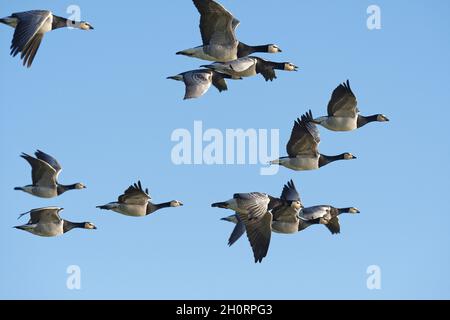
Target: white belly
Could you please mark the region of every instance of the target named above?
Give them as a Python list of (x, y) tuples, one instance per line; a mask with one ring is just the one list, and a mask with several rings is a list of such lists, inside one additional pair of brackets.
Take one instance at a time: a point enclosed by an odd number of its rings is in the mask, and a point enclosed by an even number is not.
[(281, 165), (293, 170), (299, 171), (310, 170), (314, 170), (319, 168), (319, 164), (318, 157), (310, 158), (309, 156), (308, 158), (302, 157), (298, 157), (294, 158), (289, 158), (281, 159), (280, 164)]
[(146, 210), (146, 206), (140, 205), (123, 204), (119, 204), (117, 207), (110, 209), (113, 211), (127, 216), (140, 217), (145, 216), (147, 215)]
[(49, 187), (31, 186), (27, 186), (23, 188), (25, 192), (26, 192), (35, 196), (43, 198), (52, 198), (57, 196), (57, 190), (56, 185), (53, 187)]
[(290, 234), (297, 233), (298, 231), (298, 222), (286, 222), (274, 221), (272, 224), (272, 231), (277, 233), (286, 234)]
[(345, 117), (329, 117), (322, 121), (321, 120), (321, 125), (330, 130), (335, 131), (351, 131), (356, 129), (357, 127), (357, 117), (353, 118)]
[(62, 220), (58, 223), (53, 223), (37, 224), (35, 228), (28, 230), (32, 233), (39, 236), (46, 237), (50, 237), (59, 236), (63, 234), (64, 233), (63, 228), (63, 222)]

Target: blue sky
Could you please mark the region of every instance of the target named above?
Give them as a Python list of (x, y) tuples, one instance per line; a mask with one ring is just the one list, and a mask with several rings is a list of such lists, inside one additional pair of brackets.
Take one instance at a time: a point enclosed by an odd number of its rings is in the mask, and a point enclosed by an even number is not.
[[(62, 29), (46, 35), (31, 69), (23, 68), (19, 59), (8, 56), (13, 29), (0, 25), (0, 144), (2, 152), (0, 171), (0, 256), (0, 298), (125, 299), (377, 299), (450, 298), (450, 276), (448, 188), (450, 154), (448, 116), (450, 56), (448, 1), (375, 1), (382, 13), (382, 30), (368, 31), (366, 9), (373, 1), (243, 1), (221, 0), (240, 21), (238, 39), (250, 44), (277, 43), (284, 53), (265, 57), (277, 61), (291, 61), (300, 67), (300, 73), (280, 73), (276, 81), (267, 84), (260, 76), (229, 84), (229, 91), (220, 94), (213, 88), (201, 99), (183, 102), (184, 86), (164, 77), (196, 68), (205, 62), (174, 55), (176, 51), (199, 45), (198, 14), (191, 1), (162, 2), (132, 1), (103, 4), (78, 0), (84, 18), (96, 28), (93, 32)], [(315, 115), (324, 115), (332, 89), (349, 78), (363, 114), (385, 113), (392, 122), (372, 124), (352, 133), (334, 133), (321, 129), (321, 152), (329, 154), (351, 151), (359, 160), (336, 163), (314, 172), (294, 172), (286, 169), (273, 176), (259, 176), (259, 165), (198, 166), (175, 166), (171, 160), (171, 134), (177, 127), (192, 130), (195, 120), (202, 120), (204, 128), (247, 128), (280, 129), (281, 145), (288, 140), (294, 119), (311, 107)], [(210, 203), (228, 199), (235, 192), (263, 191), (278, 196), (284, 183), (293, 178), (305, 205), (330, 204), (340, 207), (357, 206), (362, 214), (341, 217), (341, 235), (333, 236), (321, 225), (294, 235), (273, 235), (268, 257), (255, 266), (248, 241), (244, 238), (229, 249), (226, 243), (233, 226), (219, 220), (232, 212), (210, 208)], [(18, 156), (22, 152), (32, 153), (37, 147), (55, 156), (65, 168), (60, 176), (61, 183), (85, 182), (87, 190), (69, 192), (56, 199), (38, 199), (12, 189), (30, 183), (30, 167)], [(75, 221), (93, 221), (98, 227), (97, 231), (76, 230), (59, 238), (39, 238), (12, 228), (21, 212), (49, 205), (64, 206), (63, 217)], [(185, 202), (185, 207), (165, 210), (140, 220), (97, 210), (94, 206), (114, 200), (127, 186), (140, 178), (157, 203), (177, 199)], [(0, 16), (31, 9), (50, 9), (56, 14), (64, 16), (70, 1), (2, 1)], [(66, 267), (77, 264), (81, 269), (81, 290), (66, 289)], [(382, 273), (382, 290), (368, 290), (366, 268), (378, 264)]]

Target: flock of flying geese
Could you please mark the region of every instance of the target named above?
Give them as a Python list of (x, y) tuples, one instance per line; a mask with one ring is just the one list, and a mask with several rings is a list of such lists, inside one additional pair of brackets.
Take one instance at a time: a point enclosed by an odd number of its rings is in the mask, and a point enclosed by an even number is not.
[(226, 79), (240, 80), (245, 77), (249, 77), (261, 74), (266, 81), (272, 81), (277, 78), (274, 70), (297, 71), (298, 67), (289, 62), (274, 62), (250, 55), (257, 52), (266, 53), (277, 53), (283, 51), (275, 44), (251, 46), (239, 41), (236, 36), (235, 30), (241, 22), (236, 18), (220, 4), (212, 0), (192, 0), (200, 14), (200, 30), (203, 44), (193, 48), (180, 51), (176, 54), (215, 62), (211, 64), (199, 66), (202, 68), (181, 73), (167, 78), (184, 82), (186, 88), (184, 99), (198, 98), (207, 92), (213, 84), (220, 92), (228, 90)]
[[(213, 0), (192, 0), (200, 14), (200, 28), (203, 44), (197, 47), (177, 52), (177, 54), (215, 62), (208, 65), (201, 65), (202, 69), (188, 71), (168, 78), (183, 81), (186, 87), (185, 99), (201, 97), (213, 85), (220, 91), (227, 90), (226, 79), (240, 79), (260, 74), (268, 81), (276, 78), (275, 70), (297, 71), (297, 67), (290, 62), (276, 63), (251, 55), (256, 52), (276, 53), (282, 50), (276, 45), (249, 46), (236, 39), (235, 30), (240, 22), (222, 6)], [(255, 262), (261, 262), (268, 252), (272, 232), (287, 234), (296, 233), (316, 224), (324, 224), (332, 234), (340, 233), (339, 215), (344, 213), (355, 214), (360, 212), (355, 207), (337, 208), (330, 205), (304, 207), (293, 181), (291, 180), (284, 186), (280, 198), (262, 192), (237, 193), (228, 201), (213, 203), (212, 207), (234, 210), (235, 214), (222, 219), (234, 223), (235, 227), (228, 240), (230, 247), (246, 232), (253, 251)], [(357, 100), (348, 80), (335, 89), (328, 104), (327, 115), (315, 119), (310, 110), (295, 121), (289, 141), (286, 146), (287, 156), (271, 161), (270, 164), (283, 166), (296, 171), (315, 170), (338, 160), (349, 160), (357, 158), (348, 152), (333, 156), (321, 154), (318, 149), (320, 138), (318, 125), (333, 131), (350, 131), (358, 129), (371, 122), (385, 122), (390, 120), (382, 114), (362, 116), (357, 106)], [(19, 52), (24, 65), (30, 67), (45, 33), (58, 28), (71, 27), (87, 30), (94, 29), (88, 22), (77, 22), (53, 15), (50, 11), (36, 10), (26, 12), (16, 13), (0, 20), (0, 22), (15, 28), (10, 54), (15, 57)], [(32, 184), (14, 188), (40, 198), (54, 198), (67, 191), (85, 189), (85, 185), (81, 183), (65, 185), (59, 183), (58, 178), (62, 168), (56, 159), (42, 151), (37, 150), (33, 156), (24, 153), (20, 156), (29, 163), (32, 169)], [(32, 210), (19, 216), (31, 215), (27, 224), (15, 227), (39, 236), (49, 237), (61, 235), (75, 228), (96, 229), (92, 222), (71, 222), (60, 217), (61, 207), (46, 207)], [(140, 181), (128, 187), (119, 197), (117, 201), (96, 207), (116, 212), (127, 216), (140, 217), (146, 216), (162, 208), (183, 206), (178, 200), (157, 204), (152, 202), (148, 190), (143, 188)]]

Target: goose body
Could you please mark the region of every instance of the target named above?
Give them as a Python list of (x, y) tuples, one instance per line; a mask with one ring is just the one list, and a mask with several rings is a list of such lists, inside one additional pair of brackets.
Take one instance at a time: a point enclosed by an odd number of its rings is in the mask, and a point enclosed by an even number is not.
[(126, 189), (122, 195), (120, 195), (117, 202), (112, 202), (96, 207), (100, 209), (113, 211), (127, 216), (136, 217), (141, 217), (149, 215), (160, 209), (168, 207), (176, 207), (184, 205), (180, 201), (174, 200), (169, 202), (158, 204), (154, 204), (150, 202), (151, 198), (148, 192), (148, 189), (145, 190), (143, 189), (140, 181), (132, 185), (127, 189)]
[(225, 62), (216, 62), (212, 64), (202, 66), (216, 71), (230, 75), (234, 78), (249, 77), (254, 76), (258, 74), (262, 75), (266, 81), (272, 81), (277, 78), (275, 71), (276, 70), (293, 71), (297, 71), (298, 67), (293, 64), (289, 62), (280, 62), (282, 63), (268, 61), (258, 57), (251, 56), (247, 57), (240, 58), (236, 60)]
[(197, 98), (205, 94), (213, 84), (220, 92), (228, 90), (228, 88), (225, 79), (227, 78), (231, 78), (231, 76), (206, 69), (199, 69), (182, 73), (175, 76), (168, 77), (167, 79), (170, 79), (184, 82), (185, 86), (185, 94), (184, 99), (190, 99)]
[(70, 185), (63, 185), (58, 182), (58, 177), (62, 169), (62, 168), (56, 159), (40, 150), (35, 151), (36, 158), (22, 152), (21, 157), (27, 161), (32, 168), (32, 184), (21, 187), (16, 187), (15, 190), (22, 191), (41, 198), (54, 198), (70, 190), (77, 190), (86, 189), (85, 185), (81, 183), (77, 183)]
[(54, 237), (59, 236), (75, 228), (90, 229), (96, 229), (95, 225), (89, 222), (85, 222), (77, 223), (62, 219), (59, 214), (63, 209), (59, 207), (46, 207), (44, 208), (34, 209), (19, 216), (19, 218), (28, 214), (30, 215), (30, 219), (27, 224), (15, 227), (15, 228), (26, 231), (38, 236), (45, 237)]
[(291, 136), (286, 148), (288, 155), (287, 157), (282, 157), (276, 160), (270, 162), (270, 164), (279, 165), (296, 171), (315, 170), (335, 161), (356, 159), (357, 158), (350, 153), (344, 153), (334, 156), (329, 156), (319, 153), (318, 148), (320, 141), (320, 135), (312, 115), (311, 111), (301, 116), (301, 119), (297, 119), (292, 130)]
[(362, 127), (371, 122), (385, 122), (390, 120), (382, 114), (378, 114), (370, 116), (363, 116), (359, 114), (359, 110), (357, 107), (357, 100), (351, 88), (348, 79), (346, 83), (342, 83), (333, 91), (332, 96), (328, 104), (328, 115), (314, 119), (314, 123), (318, 124), (332, 131), (351, 131)]
[(273, 53), (282, 51), (276, 45), (254, 46), (247, 45), (238, 41), (236, 36), (235, 31), (240, 22), (232, 14), (216, 1), (212, 0), (192, 0), (200, 14), (200, 28), (203, 44), (199, 46), (177, 52), (177, 54), (196, 58), (209, 61), (220, 61), (222, 62), (235, 60), (255, 52), (264, 52)]
[(328, 205), (318, 205), (320, 206), (315, 206), (301, 209), (299, 215), (302, 220), (309, 223), (310, 225), (315, 224), (322, 224), (326, 226), (332, 234), (336, 234), (340, 233), (340, 229), (339, 216), (344, 213), (357, 214), (361, 212), (358, 209), (353, 207), (345, 208), (336, 208), (332, 206)]
[(245, 193), (235, 194), (231, 200), (212, 204), (213, 207), (228, 209), (235, 211), (236, 215), (222, 219), (236, 224), (228, 242), (230, 246), (236, 241), (246, 232), (253, 251), (255, 262), (260, 262), (267, 254), (270, 243), (271, 235), (272, 231), (284, 233), (293, 233), (296, 227), (298, 231), (298, 212), (302, 205), (292, 181), (286, 185), (280, 198), (276, 198), (261, 192)]
[(0, 23), (5, 24), (15, 29), (14, 35), (12, 40), (11, 49), (11, 55), (14, 57), (20, 53), (20, 57), (23, 61), (23, 65), (29, 67), (31, 66), (44, 36), (48, 32), (52, 30), (64, 27), (71, 27), (86, 30), (94, 29), (89, 23), (84, 21), (78, 22), (54, 15), (51, 11), (45, 10), (33, 10), (30, 11), (15, 13), (10, 16), (0, 19)]

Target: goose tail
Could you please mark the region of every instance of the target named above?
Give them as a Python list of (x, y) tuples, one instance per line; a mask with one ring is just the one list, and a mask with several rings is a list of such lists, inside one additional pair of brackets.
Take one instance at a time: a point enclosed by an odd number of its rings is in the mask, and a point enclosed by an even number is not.
[(112, 203), (110, 203), (108, 204), (96, 206), (96, 208), (103, 210), (111, 210), (116, 207), (116, 204)]

